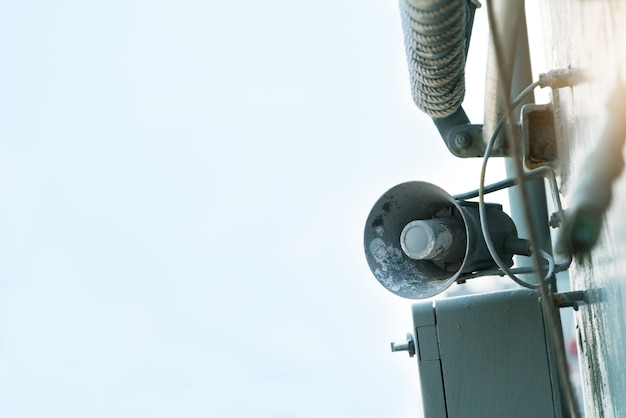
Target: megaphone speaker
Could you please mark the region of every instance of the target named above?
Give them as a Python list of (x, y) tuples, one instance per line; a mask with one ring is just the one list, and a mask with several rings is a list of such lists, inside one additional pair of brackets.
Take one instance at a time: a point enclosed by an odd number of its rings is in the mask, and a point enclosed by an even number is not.
[[(399, 296), (412, 299), (427, 298), (441, 293), (464, 274), (491, 269), (496, 267), (483, 238), (477, 202), (457, 200), (439, 187), (427, 182), (413, 181), (394, 186), (377, 200), (367, 219), (364, 234), (364, 248), (367, 261), (374, 276), (386, 289)], [(519, 243), (515, 224), (499, 204), (486, 203), (486, 214), (491, 239), (500, 257), (508, 267), (513, 266), (513, 256)]]

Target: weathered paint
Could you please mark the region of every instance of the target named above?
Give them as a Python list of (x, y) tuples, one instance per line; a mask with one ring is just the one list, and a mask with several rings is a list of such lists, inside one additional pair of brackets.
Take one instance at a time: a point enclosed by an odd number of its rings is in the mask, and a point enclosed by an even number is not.
[[(562, 89), (553, 95), (557, 112), (557, 132), (561, 133), (558, 144), (559, 160), (556, 166), (560, 174), (560, 186), (565, 208), (576, 198), (572, 194), (579, 179), (590, 174), (582, 170), (583, 162), (597, 144), (607, 116), (606, 103), (618, 77), (626, 81), (626, 2), (605, 0), (601, 1), (542, 0), (542, 26), (544, 30), (547, 69), (569, 67), (583, 69), (589, 80), (572, 88)], [(606, 216), (599, 242), (588, 256), (575, 258), (570, 271), (572, 288), (577, 290), (588, 289), (589, 303), (581, 307), (577, 315), (585, 410), (586, 417), (617, 417), (626, 415), (626, 348), (626, 305), (623, 300), (626, 292), (626, 177), (622, 175), (613, 186), (613, 200)], [(626, 118), (626, 108), (622, 112)]]

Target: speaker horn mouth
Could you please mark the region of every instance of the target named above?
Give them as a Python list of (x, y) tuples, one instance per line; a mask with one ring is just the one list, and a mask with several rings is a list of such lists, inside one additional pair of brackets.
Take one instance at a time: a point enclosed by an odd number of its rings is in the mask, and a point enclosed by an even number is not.
[[(370, 269), (376, 278), (386, 289), (401, 297), (416, 299), (432, 297), (444, 291), (463, 274), (490, 268), (496, 266), (487, 249), (482, 236), (477, 205), (473, 202), (458, 201), (438, 186), (426, 182), (412, 181), (395, 186), (380, 197), (369, 214), (364, 230), (364, 250)], [(488, 204), (487, 215), (493, 231), (492, 237), (501, 246), (517, 234), (513, 221), (503, 212), (500, 205)], [(510, 267), (513, 263), (513, 253), (504, 251), (503, 258)]]
[[(455, 217), (462, 220), (464, 233), (467, 233), (460, 207), (450, 195), (435, 185), (426, 182), (414, 181), (395, 186), (378, 199), (370, 213), (366, 223), (364, 238), (365, 253), (370, 269), (378, 281), (394, 294), (407, 298), (425, 298), (433, 296), (447, 289), (458, 277), (467, 246), (465, 240), (450, 243), (457, 249), (462, 248), (461, 260), (454, 266), (447, 267), (445, 262), (431, 258), (417, 259), (411, 258), (402, 247), (404, 242), (401, 238), (404, 230), (404, 238), (409, 231), (405, 230), (418, 221), (425, 221), (447, 217)], [(420, 225), (435, 225), (427, 222)], [(437, 245), (431, 242), (424, 245)], [(456, 270), (449, 272), (450, 267)]]

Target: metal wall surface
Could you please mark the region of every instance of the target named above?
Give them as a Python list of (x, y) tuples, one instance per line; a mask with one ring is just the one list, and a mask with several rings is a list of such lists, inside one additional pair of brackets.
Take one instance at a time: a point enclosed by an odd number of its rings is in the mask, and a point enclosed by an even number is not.
[[(606, 102), (618, 79), (626, 80), (626, 2), (601, 0), (541, 0), (542, 20), (548, 69), (568, 67), (584, 69), (590, 81), (552, 94), (560, 116), (557, 122), (564, 132), (559, 141), (559, 155), (560, 186), (566, 209), (572, 198), (578, 180), (591, 174), (583, 170), (583, 162), (597, 144), (607, 117)], [(624, 298), (626, 294), (626, 185), (626, 176), (622, 175), (613, 186), (613, 200), (603, 224), (603, 231), (598, 243), (589, 256), (575, 258), (570, 271), (572, 286), (575, 290), (589, 289), (590, 303), (580, 308), (576, 316), (579, 330), (579, 352), (586, 417), (613, 417), (626, 416), (626, 306)], [(620, 109), (621, 113), (626, 117), (626, 109)]]

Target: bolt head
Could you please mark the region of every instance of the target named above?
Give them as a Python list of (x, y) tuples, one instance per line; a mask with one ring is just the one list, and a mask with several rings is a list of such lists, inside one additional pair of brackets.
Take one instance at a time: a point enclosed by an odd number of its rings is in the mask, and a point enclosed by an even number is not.
[(463, 149), (467, 148), (471, 145), (472, 141), (471, 137), (466, 133), (464, 132), (460, 132), (456, 134), (454, 141), (455, 146), (461, 149)]

